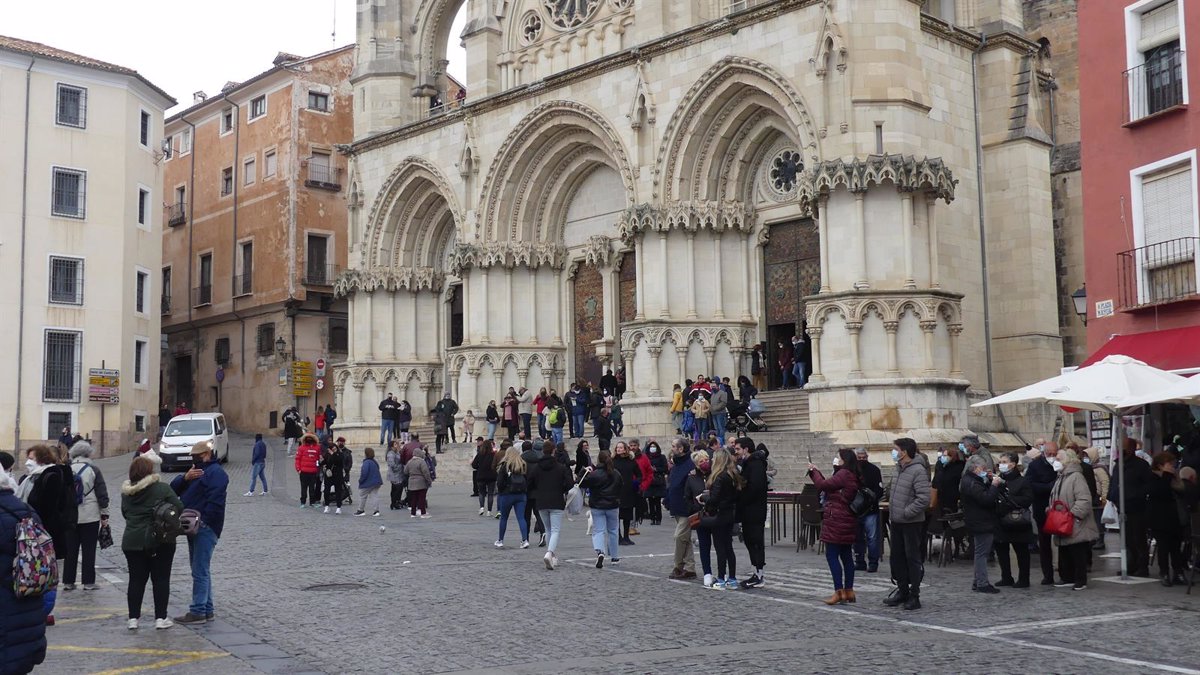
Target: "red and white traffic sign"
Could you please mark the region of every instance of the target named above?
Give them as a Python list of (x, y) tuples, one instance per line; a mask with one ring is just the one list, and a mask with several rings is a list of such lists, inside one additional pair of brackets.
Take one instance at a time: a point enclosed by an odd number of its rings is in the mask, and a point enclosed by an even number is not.
[(315, 363), (315, 367), (316, 371), (315, 375), (318, 377), (323, 377), (325, 374), (326, 362), (323, 358), (319, 358)]

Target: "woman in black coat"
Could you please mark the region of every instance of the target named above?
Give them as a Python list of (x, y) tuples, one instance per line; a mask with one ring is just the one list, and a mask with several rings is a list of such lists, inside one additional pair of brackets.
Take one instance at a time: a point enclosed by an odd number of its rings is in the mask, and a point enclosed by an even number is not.
[(622, 545), (632, 545), (635, 543), (630, 539), (629, 531), (633, 517), (633, 513), (639, 499), (639, 495), (636, 486), (642, 478), (641, 472), (636, 462), (624, 441), (620, 441), (615, 445), (613, 463), (615, 471), (621, 475), (623, 480), (619, 497), (620, 504), (621, 536), (618, 543)]
[(21, 519), (32, 516), (35, 520), (40, 520), (35, 512), (14, 495), (15, 483), (4, 468), (0, 468), (0, 673), (27, 674), (45, 659), (47, 643), (45, 638), (46, 616), (42, 596), (17, 598), (14, 592), (13, 573), (13, 559), (16, 554), (16, 526)]
[(657, 441), (651, 441), (647, 444), (646, 452), (653, 470), (653, 475), (643, 493), (647, 501), (648, 514), (652, 524), (659, 526), (662, 522), (662, 499), (666, 497), (667, 487), (667, 476), (669, 469), (666, 457), (662, 454), (661, 449)]
[[(1021, 473), (1020, 460), (1016, 453), (1006, 452), (1001, 455), (997, 470), (1002, 479), (1001, 494), (997, 507), (1000, 524), (995, 534), (994, 549), (1001, 571), (1001, 579), (995, 586), (1011, 586), (1015, 588), (1029, 588), (1030, 562), (1029, 544), (1033, 541), (1032, 516), (1031, 509), (1033, 501), (1032, 487)], [(1010, 547), (1017, 557), (1018, 575), (1014, 581), (1011, 568)], [(1019, 522), (1009, 515), (1017, 511), (1024, 511), (1023, 520)]]
[(589, 450), (589, 444), (587, 440), (580, 440), (577, 446), (575, 456), (575, 473), (577, 481), (588, 468), (592, 468), (593, 464)]

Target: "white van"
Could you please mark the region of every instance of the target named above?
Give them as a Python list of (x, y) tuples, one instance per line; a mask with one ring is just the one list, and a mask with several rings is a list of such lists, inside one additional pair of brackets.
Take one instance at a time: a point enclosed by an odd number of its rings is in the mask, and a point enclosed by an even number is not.
[(222, 464), (228, 460), (228, 441), (229, 433), (223, 414), (219, 413), (193, 413), (173, 417), (167, 425), (158, 448), (158, 453), (162, 459), (162, 470), (167, 471), (180, 471), (191, 467), (193, 462), (189, 452), (195, 443), (203, 441), (212, 441), (214, 449), (214, 455)]

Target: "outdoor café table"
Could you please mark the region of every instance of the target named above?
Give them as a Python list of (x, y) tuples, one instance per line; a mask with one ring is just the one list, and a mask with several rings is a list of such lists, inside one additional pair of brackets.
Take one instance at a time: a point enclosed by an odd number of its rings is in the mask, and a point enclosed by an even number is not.
[(792, 541), (799, 546), (800, 528), (800, 493), (790, 492), (768, 492), (771, 538), (771, 545), (784, 538), (788, 532), (788, 514), (790, 510), (792, 523), (791, 532)]

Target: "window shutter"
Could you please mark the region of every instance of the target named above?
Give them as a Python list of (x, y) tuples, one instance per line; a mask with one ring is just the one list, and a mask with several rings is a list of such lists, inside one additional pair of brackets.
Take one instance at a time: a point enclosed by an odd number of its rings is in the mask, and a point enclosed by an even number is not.
[(1166, 43), (1179, 40), (1180, 35), (1177, 0), (1173, 0), (1160, 6), (1145, 12), (1141, 16), (1141, 31), (1138, 43), (1138, 50), (1144, 52)]
[(1181, 168), (1176, 168), (1145, 177), (1142, 183), (1144, 245), (1151, 245), (1185, 237), (1195, 236), (1193, 205), (1193, 173), (1189, 164)]

